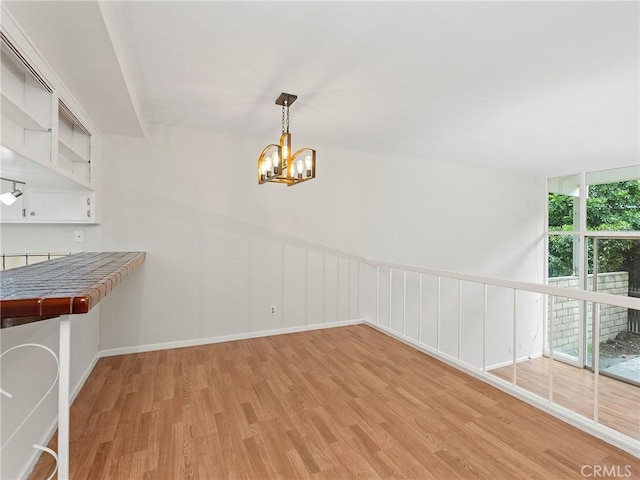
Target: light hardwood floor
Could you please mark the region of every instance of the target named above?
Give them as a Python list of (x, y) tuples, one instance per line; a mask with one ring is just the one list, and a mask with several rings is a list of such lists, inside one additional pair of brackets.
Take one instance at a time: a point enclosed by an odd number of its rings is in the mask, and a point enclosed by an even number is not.
[[(640, 388), (600, 374), (598, 392), (598, 422), (633, 438), (640, 440)], [(558, 361), (553, 361), (553, 401), (590, 419), (594, 419), (594, 373), (586, 369), (580, 369)], [(551, 361), (545, 357), (517, 364), (516, 379), (517, 385), (544, 398), (548, 398)], [(509, 366), (494, 370), (490, 372), (511, 382), (513, 368)]]
[[(346, 327), (101, 359), (71, 409), (71, 478), (76, 479), (294, 479), (407, 478), (422, 479), (581, 479), (581, 467), (598, 465), (630, 467), (636, 479), (640, 474), (639, 460), (365, 325)], [(44, 455), (29, 478), (44, 479), (52, 465)]]

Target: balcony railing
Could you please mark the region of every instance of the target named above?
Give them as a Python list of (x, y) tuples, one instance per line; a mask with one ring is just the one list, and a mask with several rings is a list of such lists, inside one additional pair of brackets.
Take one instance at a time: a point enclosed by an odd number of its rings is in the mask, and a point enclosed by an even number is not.
[(2, 271), (23, 266), (34, 264), (70, 255), (70, 253), (27, 253), (1, 254), (1, 269)]
[[(634, 454), (639, 456), (640, 423), (634, 398), (631, 398), (631, 409), (624, 418), (612, 420), (609, 413), (616, 408), (605, 391), (612, 379), (600, 377), (599, 360), (600, 311), (605, 306), (621, 307), (636, 311), (640, 310), (640, 298), (516, 281), (366, 260), (360, 268), (360, 294), (361, 316), (368, 323), (429, 354)], [(566, 364), (557, 364), (553, 350), (554, 324), (554, 302), (568, 298), (591, 307), (594, 339), (593, 372), (574, 370), (593, 377), (588, 411), (574, 408), (566, 399), (570, 395), (560, 377), (559, 367), (568, 368)], [(518, 378), (519, 366), (538, 358), (547, 362), (544, 378), (538, 378), (538, 388), (533, 389)], [(509, 380), (493, 373), (505, 369), (510, 369)], [(551, 345), (551, 351), (545, 354), (545, 345)], [(627, 428), (619, 428), (621, 422)]]

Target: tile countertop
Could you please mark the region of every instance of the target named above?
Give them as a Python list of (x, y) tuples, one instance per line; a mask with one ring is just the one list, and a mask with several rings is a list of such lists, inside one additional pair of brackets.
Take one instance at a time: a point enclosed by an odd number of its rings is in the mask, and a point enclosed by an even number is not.
[(137, 269), (145, 261), (146, 252), (101, 252), (99, 253), (80, 253), (53, 260), (0, 272), (0, 307), (1, 327), (4, 328), (42, 320), (62, 315), (87, 313), (94, 306), (128, 275)]

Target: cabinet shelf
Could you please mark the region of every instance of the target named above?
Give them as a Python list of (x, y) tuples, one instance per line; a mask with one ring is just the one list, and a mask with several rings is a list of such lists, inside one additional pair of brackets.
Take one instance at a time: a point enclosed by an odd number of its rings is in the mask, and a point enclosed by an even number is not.
[(50, 130), (49, 128), (32, 115), (3, 92), (0, 95), (0, 100), (2, 103), (2, 114), (6, 116), (24, 129), (46, 132)]
[(93, 187), (88, 180), (52, 164), (50, 160), (41, 156), (23, 147), (9, 144), (3, 139), (0, 149), (0, 162), (3, 172), (12, 177), (27, 182), (31, 186), (38, 188), (56, 188), (74, 191), (92, 191)]
[(63, 155), (71, 161), (78, 163), (89, 163), (89, 159), (85, 158), (70, 145), (61, 138), (58, 141), (58, 147), (59, 153)]
[(46, 166), (51, 164), (51, 160), (44, 155), (37, 152), (22, 145), (15, 144), (4, 137), (1, 144), (2, 150), (2, 154), (1, 156), (4, 169), (7, 167), (7, 158), (12, 156), (12, 154), (16, 155), (19, 157), (32, 160), (41, 165)]

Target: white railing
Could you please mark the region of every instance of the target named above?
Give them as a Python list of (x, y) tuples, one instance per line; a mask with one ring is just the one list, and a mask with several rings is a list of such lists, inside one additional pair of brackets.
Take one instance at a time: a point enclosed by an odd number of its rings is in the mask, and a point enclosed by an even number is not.
[[(613, 429), (599, 421), (600, 403), (599, 361), (600, 305), (608, 305), (640, 310), (640, 298), (616, 295), (418, 267), (365, 260), (359, 269), (361, 316), (369, 324), (439, 359), (601, 438), (639, 457), (640, 449), (638, 439)], [(552, 308), (555, 299), (565, 297), (581, 301), (584, 305), (592, 304), (593, 342), (593, 412), (591, 417), (582, 415), (563, 406), (555, 398), (553, 337), (554, 331)], [(551, 345), (551, 351), (547, 353), (550, 364), (547, 395), (543, 396), (523, 388), (518, 382), (517, 365), (545, 354), (545, 344)], [(494, 374), (491, 370), (511, 366), (511, 380), (507, 381)], [(637, 427), (640, 434), (640, 418)], [(545, 328), (547, 337), (541, 333)]]
[(1, 271), (42, 262), (70, 255), (70, 253), (55, 253), (49, 252), (47, 253), (20, 253), (8, 254), (6, 253), (0, 254), (0, 259), (1, 263), (0, 265)]

